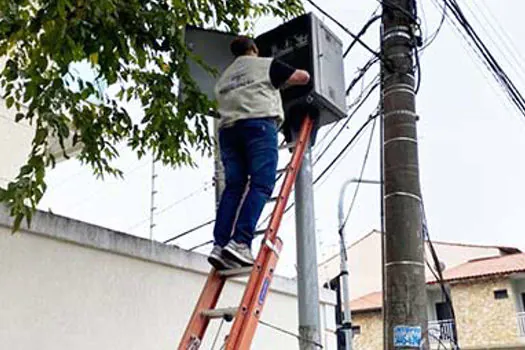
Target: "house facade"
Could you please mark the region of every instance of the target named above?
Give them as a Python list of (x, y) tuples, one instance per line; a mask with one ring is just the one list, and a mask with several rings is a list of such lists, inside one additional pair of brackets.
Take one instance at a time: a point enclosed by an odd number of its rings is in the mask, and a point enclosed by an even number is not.
[[(381, 257), (381, 233), (374, 230), (350, 245), (347, 250), (347, 255), (349, 260), (350, 276), (350, 292), (353, 299), (381, 290), (382, 286)], [(487, 257), (500, 256), (513, 253), (520, 252), (520, 250), (512, 247), (492, 246), (433, 241), (433, 244), (442, 266), (446, 269), (462, 264), (471, 260)], [(328, 258), (319, 263), (319, 278), (322, 285), (331, 281), (340, 271), (340, 266), (339, 251), (337, 250)], [(431, 278), (432, 274), (428, 269), (426, 272), (427, 278)], [(426, 246), (426, 255), (431, 256), (427, 246)]]
[[(525, 253), (517, 253), (472, 260), (444, 271), (445, 287), (452, 301), (454, 313), (450, 312), (440, 285), (432, 278), (427, 283), (427, 302), (429, 342), (433, 348), (453, 348), (456, 344), (462, 349), (525, 349)], [(356, 299), (351, 302), (353, 323), (355, 331), (354, 340), (355, 349), (369, 350), (382, 349), (383, 343), (382, 296), (381, 292), (374, 292)]]

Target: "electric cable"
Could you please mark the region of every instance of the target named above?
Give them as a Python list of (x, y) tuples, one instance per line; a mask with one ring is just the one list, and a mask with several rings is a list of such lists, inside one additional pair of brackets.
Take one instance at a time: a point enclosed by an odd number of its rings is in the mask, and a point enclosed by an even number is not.
[(364, 48), (375, 56), (379, 58), (381, 58), (380, 54), (379, 53), (375, 51), (363, 41), (356, 35), (352, 33), (349, 29), (327, 12), (318, 5), (312, 0), (307, 0), (311, 5), (328, 18), (354, 39), (355, 40)]
[[(505, 40), (495, 28), (490, 21), (484, 14), (477, 5), (475, 1), (471, 4), (476, 6), (476, 11), (470, 6), (468, 1), (464, 1), (464, 5), (469, 10), (470, 14), (479, 25), (492, 46), (497, 50), (501, 57), (512, 71), (517, 74), (521, 82), (525, 81), (522, 65), (522, 60), (518, 59), (511, 48), (510, 49)], [(483, 16), (484, 21), (480, 20), (478, 13)], [(494, 34), (491, 33), (489, 29), (493, 30)], [(503, 28), (499, 29), (503, 31)]]
[(370, 137), (368, 142), (359, 177), (356, 186), (352, 200), (341, 227), (340, 230), (342, 231), (346, 225), (355, 203), (360, 187), (361, 183), (369, 156), (377, 120), (377, 118), (374, 118), (373, 126), (370, 133)]
[(222, 318), (218, 328), (218, 330), (215, 337), (211, 347), (211, 350), (214, 350), (220, 334), (220, 332), (224, 323), (224, 318)]
[(323, 345), (317, 342), (303, 337), (297, 334), (280, 327), (274, 325), (259, 319), (259, 323), (264, 326), (268, 327), (287, 335), (292, 336), (304, 342), (306, 342), (314, 345), (322, 349)]
[[(208, 187), (211, 183), (207, 180), (203, 185), (194, 191), (168, 205), (157, 212), (155, 212), (155, 216), (157, 217), (161, 215), (167, 211), (171, 209), (177, 205), (191, 198), (204, 191), (207, 191)], [(135, 223), (128, 228), (127, 231), (133, 230), (135, 228), (140, 226), (145, 223), (149, 221), (150, 217), (147, 217)]]
[[(434, 264), (434, 268), (432, 268), (427, 259), (427, 264), (436, 279), (439, 284), (443, 296), (445, 300), (445, 303), (448, 307), (452, 318), (455, 323), (456, 318), (455, 313), (451, 297), (445, 285), (441, 264), (434, 246), (429, 234), (428, 223), (426, 219), (426, 215), (423, 202), (422, 201), (421, 207), (422, 223), (421, 221), (423, 235), (426, 239), (431, 255)], [(459, 349), (459, 347), (456, 342), (455, 335), (455, 328), (454, 329), (454, 339), (452, 339), (455, 344), (456, 348)]]
[(476, 51), (482, 56), (482, 61), (486, 64), (500, 86), (511, 101), (523, 116), (525, 116), (525, 100), (520, 92), (514, 83), (506, 73), (476, 31), (472, 26), (461, 9), (458, 3), (454, 0), (444, 0), (446, 5), (454, 17), (456, 22), (459, 24), (475, 47)]
[(209, 225), (215, 222), (215, 219), (212, 219), (200, 224), (188, 230), (174, 236), (163, 242), (165, 244), (169, 243), (177, 239), (185, 236), (200, 229)]
[(365, 103), (374, 91), (379, 87), (379, 83), (375, 83), (369, 90), (366, 94), (364, 98), (360, 101), (356, 107), (347, 117), (345, 121), (336, 134), (331, 140), (327, 146), (321, 151), (314, 161), (314, 165), (320, 160), (341, 134), (344, 130), (350, 121), (356, 114)]
[(434, 33), (429, 36), (425, 41), (423, 47), (422, 45), (421, 51), (425, 50), (427, 48), (434, 42), (441, 30), (446, 19), (446, 12), (447, 8), (445, 4), (443, 4), (442, 11), (442, 15), (439, 23), (437, 28), (434, 32)]
[[(347, 58), (346, 57), (361, 37), (365, 34), (369, 27), (373, 24), (378, 20), (381, 19), (381, 15), (376, 15), (374, 14), (378, 11), (376, 10), (368, 21), (357, 34), (355, 39), (354, 37), (352, 41), (344, 52), (343, 54), (343, 58)], [(377, 57), (375, 54), (373, 55)]]

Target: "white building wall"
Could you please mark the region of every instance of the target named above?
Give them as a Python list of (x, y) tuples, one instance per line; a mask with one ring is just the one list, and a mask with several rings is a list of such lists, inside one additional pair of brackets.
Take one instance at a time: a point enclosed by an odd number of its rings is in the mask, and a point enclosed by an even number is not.
[(25, 162), (31, 148), (31, 143), (34, 133), (33, 128), (26, 123), (15, 123), (14, 118), (15, 112), (6, 108), (4, 99), (0, 99), (0, 187), (5, 187), (9, 181), (13, 180), (18, 173), (20, 168)]
[[(33, 137), (36, 129), (26, 121), (15, 122), (15, 115), (19, 112), (13, 107), (8, 110), (4, 99), (0, 98), (0, 188), (5, 188), (10, 181), (14, 180), (18, 174), (20, 169), (27, 161), (28, 156), (31, 150)], [(50, 151), (56, 158), (57, 163), (65, 159), (57, 138), (50, 137), (49, 144)], [(70, 156), (74, 156), (79, 152), (82, 145), (78, 143), (74, 148), (72, 145), (72, 136), (69, 140), (65, 140), (66, 153)], [(0, 70), (3, 65), (0, 59)]]
[(525, 305), (521, 294), (525, 294), (525, 274), (519, 274), (515, 276), (514, 276), (511, 283), (513, 290), (513, 294), (515, 298), (516, 311), (520, 312), (525, 312)]
[[(37, 212), (31, 229), (12, 235), (9, 228), (10, 220), (5, 209), (0, 207), (0, 349), (33, 350), (93, 350), (143, 350), (147, 349), (166, 350), (176, 348), (202, 287), (209, 269), (204, 256), (146, 240), (45, 213)], [(293, 280), (275, 277), (262, 317), (265, 321), (296, 333), (298, 328), (295, 284)], [(292, 337), (259, 325), (252, 349), (298, 349), (298, 340)], [(335, 297), (330, 291), (322, 290), (321, 312), (323, 316), (325, 349), (336, 349), (333, 322)], [(244, 282), (232, 281), (227, 284), (219, 305), (234, 306), (239, 302), (244, 286)], [(210, 349), (220, 321), (212, 321), (202, 349)], [(226, 324), (219, 339), (224, 339), (230, 324)]]

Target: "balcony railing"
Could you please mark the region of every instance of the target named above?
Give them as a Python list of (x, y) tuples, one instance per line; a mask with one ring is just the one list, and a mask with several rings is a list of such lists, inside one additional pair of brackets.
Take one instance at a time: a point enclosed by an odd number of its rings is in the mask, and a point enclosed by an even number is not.
[(525, 312), (520, 312), (518, 313), (517, 314), (518, 331), (518, 335), (521, 337), (525, 337)]
[(428, 326), (429, 340), (431, 344), (455, 344), (455, 331), (454, 320), (440, 320), (436, 321), (429, 321)]

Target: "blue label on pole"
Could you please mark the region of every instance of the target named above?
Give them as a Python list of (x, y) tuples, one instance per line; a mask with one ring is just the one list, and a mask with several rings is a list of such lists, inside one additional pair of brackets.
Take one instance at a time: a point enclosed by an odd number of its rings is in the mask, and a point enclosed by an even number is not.
[(258, 301), (261, 306), (263, 304), (267, 294), (270, 282), (270, 280), (268, 277), (264, 280), (263, 285), (261, 291), (259, 295)]
[(421, 343), (422, 339), (422, 331), (421, 327), (417, 326), (406, 326), (403, 325), (399, 326), (394, 326), (394, 347), (409, 347), (420, 348)]

